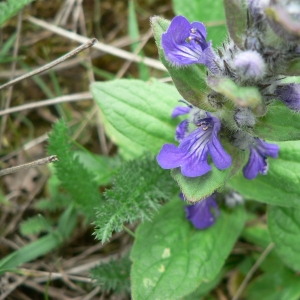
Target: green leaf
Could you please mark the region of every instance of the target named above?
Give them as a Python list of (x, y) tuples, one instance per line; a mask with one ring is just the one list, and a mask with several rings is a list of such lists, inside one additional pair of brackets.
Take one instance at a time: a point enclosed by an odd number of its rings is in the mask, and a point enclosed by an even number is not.
[(125, 256), (118, 260), (113, 260), (112, 258), (109, 262), (103, 263), (91, 270), (91, 275), (92, 279), (96, 280), (95, 286), (96, 285), (100, 286), (102, 291), (113, 291), (116, 293), (124, 293), (129, 294), (130, 290), (130, 274), (131, 262), (128, 256)]
[(174, 142), (174, 134), (177, 121), (171, 119), (171, 114), (180, 96), (174, 87), (167, 84), (156, 82), (148, 83), (138, 80), (129, 80), (124, 79), (108, 82), (96, 82), (91, 85), (91, 90), (94, 97), (108, 121), (115, 129), (127, 138), (139, 145), (146, 148), (153, 153), (157, 153), (165, 142)]
[[(133, 40), (138, 39), (141, 37), (140, 36), (137, 17), (135, 11), (135, 5), (133, 0), (130, 0), (128, 4), (128, 29), (129, 37)], [(139, 74), (139, 78), (145, 81), (149, 79), (149, 72), (147, 66), (141, 62), (142, 63), (138, 63)], [(138, 52), (136, 52), (140, 47), (143, 42), (142, 40), (142, 42), (138, 42), (130, 44), (131, 50), (131, 51), (135, 53), (141, 55), (139, 56), (144, 57), (144, 54), (142, 50)]]
[(268, 162), (269, 166), (267, 175), (259, 175), (255, 180), (247, 180), (241, 175), (237, 175), (228, 181), (229, 186), (247, 198), (270, 204), (289, 207), (293, 206), (296, 207), (300, 207), (300, 191), (299, 187), (300, 175), (300, 141), (294, 141), (292, 142), (285, 142), (277, 143), (280, 149), (278, 158), (276, 159), (268, 158)]
[(202, 297), (206, 295), (218, 285), (222, 279), (225, 274), (225, 270), (221, 270), (218, 274), (212, 281), (208, 282), (202, 282), (197, 288), (194, 292), (189, 295), (184, 297), (183, 300), (189, 300), (202, 299)]
[(300, 249), (300, 209), (291, 208), (274, 206), (270, 206), (268, 210), (268, 224), (271, 237), (276, 246), (276, 251), (280, 257), (285, 263), (288, 266), (292, 269), (296, 271), (300, 271), (300, 255), (299, 257)]
[(263, 139), (275, 141), (279, 141), (300, 140), (300, 114), (293, 111), (286, 106), (281, 102), (277, 102), (268, 108), (268, 113), (264, 117), (260, 117), (257, 122), (254, 128), (254, 133), (259, 137)]
[(0, 2), (0, 26), (6, 21), (8, 20), (15, 15), (26, 5), (32, 2), (34, 0), (7, 0), (3, 2)]
[(122, 231), (124, 223), (133, 223), (139, 220), (150, 219), (154, 210), (158, 209), (162, 200), (167, 200), (178, 192), (178, 188), (167, 172), (160, 167), (152, 156), (147, 156), (142, 159), (137, 159), (123, 164), (114, 178), (112, 189), (106, 191), (105, 196), (106, 200), (102, 206), (97, 209), (97, 218), (95, 224), (96, 227), (95, 232), (97, 238), (104, 242), (109, 239), (114, 231)]
[(289, 61), (287, 68), (282, 73), (283, 75), (292, 76), (299, 76), (300, 74), (300, 59), (298, 58)]
[(119, 156), (113, 157), (96, 155), (87, 151), (75, 151), (74, 154), (88, 171), (93, 173), (95, 176), (95, 180), (98, 185), (106, 185), (110, 183), (113, 175), (116, 173), (116, 169), (120, 166), (121, 162)]
[(227, 34), (227, 29), (225, 25), (226, 22), (225, 19), (224, 9), (222, 0), (216, 0), (212, 1), (208, 0), (190, 0), (187, 5), (186, 1), (179, 0), (173, 0), (173, 4), (174, 10), (176, 15), (182, 15), (186, 17), (190, 22), (196, 21), (203, 22), (207, 26), (208, 36), (208, 40), (213, 39), (213, 45), (218, 46), (222, 43), (225, 38)]
[(264, 299), (265, 300), (298, 300), (300, 296), (300, 292), (299, 275), (295, 274), (289, 270), (283, 269), (261, 275), (250, 285), (246, 291), (245, 295), (245, 299), (250, 300)]
[(187, 66), (183, 68), (179, 68), (174, 66), (166, 60), (163, 49), (161, 45), (161, 37), (163, 33), (167, 31), (170, 21), (164, 19), (156, 16), (151, 18), (151, 25), (154, 33), (154, 37), (156, 42), (159, 53), (160, 59), (165, 66), (168, 70), (170, 74), (177, 89), (184, 99), (196, 106), (207, 111), (214, 111), (214, 108), (208, 103), (207, 98), (205, 92), (206, 87), (205, 76), (206, 78), (204, 65), (199, 65), (195, 64)]
[(227, 27), (229, 34), (231, 38), (239, 48), (243, 49), (243, 34), (245, 34), (247, 25), (246, 22), (247, 18), (246, 13), (246, 5), (244, 0), (224, 0), (224, 4), (226, 19)]
[(140, 156), (144, 153), (147, 152), (147, 148), (140, 145), (136, 143), (122, 134), (115, 128), (109, 122), (103, 113), (101, 113), (101, 119), (105, 127), (105, 132), (108, 137), (114, 142), (114, 144), (118, 146), (118, 152), (123, 159), (127, 160), (134, 159)]
[(53, 130), (49, 136), (49, 142), (48, 151), (50, 155), (58, 155), (59, 161), (54, 164), (56, 173), (61, 183), (71, 196), (73, 201), (82, 212), (91, 220), (95, 218), (95, 212), (94, 208), (98, 206), (101, 202), (101, 194), (99, 193), (98, 186), (94, 179), (94, 176), (91, 172), (87, 171), (77, 157), (74, 158), (69, 140), (68, 130), (66, 125), (63, 121), (59, 121), (54, 125)]
[(28, 235), (37, 234), (43, 231), (50, 232), (52, 231), (52, 229), (50, 221), (46, 219), (41, 215), (37, 215), (24, 221), (20, 224), (20, 230), (23, 236), (24, 235)]
[(231, 167), (227, 169), (223, 170), (219, 170), (212, 164), (212, 170), (206, 174), (202, 176), (193, 178), (183, 176), (181, 173), (180, 168), (174, 169), (171, 172), (172, 177), (176, 180), (182, 192), (185, 196), (186, 201), (193, 203), (197, 202), (205, 198), (213, 193), (218, 189), (223, 187), (229, 178), (237, 173), (245, 163), (245, 156), (244, 152), (234, 149), (234, 151), (230, 152), (232, 157), (233, 162)]
[(184, 203), (177, 198), (164, 206), (151, 222), (146, 222), (140, 225), (136, 232), (136, 239), (132, 249), (131, 256), (133, 263), (131, 275), (132, 283), (132, 292), (134, 300), (161, 299), (178, 299), (194, 291), (201, 282), (209, 282), (213, 280), (220, 271), (236, 240), (244, 225), (245, 216), (244, 209), (240, 207), (230, 211), (226, 211), (222, 210), (219, 217), (214, 225), (208, 229), (200, 231), (195, 229), (185, 218)]
[(232, 80), (226, 77), (208, 76), (207, 81), (208, 86), (216, 92), (220, 93), (226, 97), (231, 100), (237, 105), (243, 107), (250, 107), (255, 108), (262, 103), (261, 95), (256, 87), (243, 87), (239, 86)]

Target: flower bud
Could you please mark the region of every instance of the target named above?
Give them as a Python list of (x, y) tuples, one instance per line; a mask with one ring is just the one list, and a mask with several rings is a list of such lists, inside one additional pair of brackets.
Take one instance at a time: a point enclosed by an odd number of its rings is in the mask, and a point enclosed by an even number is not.
[(265, 75), (265, 70), (266, 68), (265, 63), (261, 55), (256, 51), (253, 51), (249, 50), (247, 51), (241, 52), (237, 54), (234, 60), (234, 66), (235, 64), (237, 74), (240, 75), (241, 78), (245, 80), (254, 79), (252, 80), (257, 80), (261, 78)]

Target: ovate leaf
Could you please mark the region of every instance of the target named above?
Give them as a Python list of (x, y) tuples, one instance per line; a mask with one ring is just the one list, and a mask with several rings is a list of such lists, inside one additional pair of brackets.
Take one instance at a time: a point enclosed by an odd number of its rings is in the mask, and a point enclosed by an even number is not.
[(293, 111), (286, 106), (280, 102), (276, 102), (268, 109), (268, 113), (263, 117), (259, 118), (257, 124), (255, 125), (254, 132), (257, 136), (263, 139), (275, 141), (279, 141), (300, 140), (300, 114)]
[(291, 268), (296, 271), (300, 270), (300, 208), (283, 207), (275, 206), (270, 206), (268, 212), (268, 222), (270, 234), (272, 239), (276, 246), (276, 250), (278, 254), (285, 263)]
[(290, 300), (298, 300), (300, 296), (299, 276), (287, 269), (283, 269), (281, 270), (277, 270), (273, 272), (263, 274), (256, 279), (254, 281), (249, 287), (246, 291), (245, 299), (250, 300), (264, 299), (265, 300), (281, 300), (285, 299)]
[(123, 79), (109, 82), (96, 82), (91, 85), (91, 91), (96, 101), (100, 107), (107, 120), (115, 130), (128, 139), (154, 153), (158, 152), (164, 143), (174, 141), (174, 134), (177, 121), (171, 119), (171, 114), (177, 102), (181, 97), (173, 86), (164, 83), (154, 82), (145, 82), (138, 80), (129, 80)]
[(293, 142), (282, 142), (278, 143), (280, 151), (277, 159), (268, 158), (268, 162), (269, 166), (267, 175), (259, 175), (253, 180), (247, 180), (241, 175), (236, 176), (228, 181), (229, 186), (237, 191), (247, 198), (253, 199), (259, 201), (270, 204), (275, 205), (291, 207), (291, 206), (300, 207), (300, 190), (299, 186), (300, 176), (300, 141), (295, 141)]
[(195, 290), (202, 281), (210, 282), (216, 277), (230, 252), (243, 227), (245, 218), (245, 214), (242, 206), (231, 211), (221, 211), (220, 216), (214, 225), (208, 229), (204, 230), (197, 230), (185, 219), (184, 205), (183, 201), (175, 199), (163, 207), (151, 222), (146, 222), (140, 225), (136, 233), (136, 239), (131, 254), (133, 265), (131, 274), (133, 298), (136, 300), (157, 299), (179, 299)]

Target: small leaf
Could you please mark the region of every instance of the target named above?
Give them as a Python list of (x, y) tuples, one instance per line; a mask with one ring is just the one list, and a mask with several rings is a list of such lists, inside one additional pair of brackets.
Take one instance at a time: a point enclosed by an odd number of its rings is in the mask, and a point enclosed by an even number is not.
[(95, 215), (95, 210), (93, 209), (101, 203), (101, 194), (99, 193), (98, 186), (94, 179), (94, 175), (86, 169), (77, 157), (73, 157), (71, 144), (69, 141), (68, 129), (66, 124), (62, 121), (58, 121), (54, 126), (52, 131), (49, 136), (49, 142), (48, 151), (50, 155), (58, 155), (59, 161), (54, 164), (55, 172), (62, 185), (67, 191), (78, 208), (84, 213), (87, 218), (94, 219)]
[(300, 249), (300, 209), (291, 208), (274, 206), (270, 206), (268, 210), (268, 224), (271, 237), (276, 246), (276, 251), (280, 257), (286, 264), (288, 266), (295, 271), (300, 271), (300, 255), (299, 257)]
[(95, 232), (97, 238), (104, 242), (109, 239), (114, 231), (122, 231), (124, 223), (133, 223), (139, 220), (151, 219), (152, 213), (160, 207), (162, 201), (170, 199), (175, 193), (179, 193), (176, 184), (165, 170), (161, 169), (153, 156), (146, 156), (123, 164), (114, 177), (112, 189), (106, 190), (105, 195), (106, 200), (101, 207), (97, 208), (97, 218), (95, 222), (96, 227)]
[(284, 142), (278, 143), (280, 151), (277, 159), (268, 158), (268, 162), (269, 166), (267, 175), (259, 175), (255, 180), (247, 180), (241, 175), (235, 176), (227, 182), (229, 186), (240, 193), (247, 198), (270, 204), (289, 207), (293, 206), (296, 207), (300, 207), (300, 191), (299, 187), (300, 175), (300, 141), (294, 141), (292, 142)]
[(167, 31), (170, 21), (164, 19), (156, 16), (151, 18), (151, 24), (154, 34), (155, 39), (159, 53), (160, 59), (164, 65), (165, 65), (169, 72), (177, 89), (184, 99), (196, 106), (204, 110), (209, 111), (215, 111), (208, 102), (205, 93), (206, 86), (205, 79), (205, 70), (204, 66), (199, 65), (195, 64), (187, 66), (180, 68), (173, 66), (166, 60), (163, 49), (161, 43), (161, 37), (163, 33)]
[(223, 4), (223, 0), (216, 0), (212, 1), (208, 0), (189, 0), (188, 5), (185, 1), (179, 0), (172, 0), (174, 9), (176, 15), (182, 15), (186, 17), (190, 22), (196, 21), (203, 22), (207, 26), (208, 36), (207, 40), (213, 40), (213, 45), (218, 46), (223, 42), (227, 35), (227, 31)]
[(26, 5), (33, 1), (34, 0), (7, 0), (3, 2), (1, 0), (0, 5), (0, 26), (6, 21), (8, 20), (15, 15)]
[(229, 34), (231, 38), (239, 48), (243, 49), (243, 34), (245, 34), (246, 28), (246, 22), (247, 18), (246, 13), (246, 6), (244, 2), (245, 1), (237, 0), (224, 0), (224, 4), (226, 19), (227, 27)]
[(268, 108), (268, 112), (266, 115), (258, 119), (258, 121), (254, 128), (254, 133), (259, 137), (263, 139), (275, 141), (279, 141), (300, 140), (300, 114), (293, 111), (286, 106), (282, 103), (278, 101)]
[(91, 275), (92, 279), (96, 280), (95, 286), (96, 285), (100, 286), (102, 291), (113, 291), (118, 294), (123, 293), (129, 294), (130, 290), (130, 274), (131, 262), (128, 256), (125, 256), (117, 260), (112, 259), (108, 262), (103, 262), (91, 270)]
[(95, 180), (98, 185), (106, 185), (110, 183), (113, 175), (116, 173), (116, 169), (120, 166), (121, 162), (120, 158), (118, 156), (112, 157), (96, 155), (87, 151), (74, 151), (74, 156), (79, 158), (79, 160), (87, 170), (95, 175)]
[(213, 193), (218, 189), (223, 187), (228, 179), (236, 174), (241, 168), (245, 163), (245, 158), (244, 152), (233, 149), (231, 157), (232, 155), (233, 162), (231, 167), (227, 169), (223, 170), (219, 170), (212, 164), (212, 170), (206, 174), (202, 176), (193, 178), (183, 176), (181, 173), (180, 168), (174, 169), (171, 172), (172, 177), (176, 180), (182, 192), (185, 196), (186, 201), (193, 203), (197, 202), (205, 198)]
[(155, 217), (152, 222), (146, 222), (140, 225), (136, 232), (136, 239), (131, 252), (131, 257), (133, 261), (133, 265), (131, 274), (133, 299), (137, 300), (156, 299), (178, 299), (194, 291), (201, 282), (209, 282), (213, 280), (220, 271), (236, 240), (244, 225), (245, 217), (244, 209), (240, 207), (228, 212), (222, 210), (219, 217), (214, 225), (208, 229), (200, 231), (195, 229), (185, 218), (184, 203), (177, 198), (164, 206)]
[(300, 74), (300, 59), (298, 58), (294, 58), (296, 59), (291, 60), (288, 64), (287, 68), (282, 72), (283, 75), (292, 76), (299, 76)]
[(22, 235), (26, 236), (27, 235), (37, 234), (43, 231), (50, 232), (52, 231), (52, 229), (50, 221), (46, 219), (41, 215), (37, 215), (24, 221), (20, 224), (20, 230), (22, 234)]
[(129, 80), (123, 79), (109, 82), (96, 82), (91, 85), (91, 90), (94, 97), (108, 121), (116, 130), (128, 139), (154, 153), (158, 152), (164, 143), (174, 141), (175, 128), (177, 121), (171, 119), (171, 114), (180, 96), (173, 86), (163, 83), (156, 82), (148, 83), (138, 80)]
[(207, 79), (207, 83), (210, 88), (219, 93), (220, 93), (226, 97), (231, 100), (237, 105), (243, 107), (251, 107), (255, 108), (262, 103), (261, 95), (256, 87), (243, 87), (239, 86), (232, 80), (226, 77), (209, 76)]

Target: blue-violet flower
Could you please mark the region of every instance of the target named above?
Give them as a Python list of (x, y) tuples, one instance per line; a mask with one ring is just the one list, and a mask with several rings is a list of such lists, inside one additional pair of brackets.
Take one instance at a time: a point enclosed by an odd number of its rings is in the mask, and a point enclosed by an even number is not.
[(283, 103), (291, 109), (296, 111), (300, 111), (300, 84), (296, 84), (292, 83), (293, 84), (288, 84), (280, 86), (277, 87), (276, 92), (277, 96), (283, 101)]
[(181, 171), (184, 176), (191, 177), (196, 177), (201, 176), (210, 171), (212, 167), (207, 163), (208, 154), (210, 154), (215, 165), (219, 170), (223, 170), (231, 166), (232, 160), (229, 154), (223, 148), (218, 138), (218, 133), (221, 127), (221, 124), (218, 118), (205, 111), (204, 113), (205, 117), (200, 119), (195, 116), (204, 115), (196, 112), (192, 121), (191, 122), (198, 128), (190, 133), (188, 133), (181, 123), (177, 129), (179, 132), (177, 138), (180, 142), (179, 148), (172, 144), (165, 144), (158, 155), (157, 160), (160, 166), (165, 169), (171, 169), (181, 167)]
[[(186, 218), (191, 221), (194, 226), (198, 229), (203, 229), (207, 228), (211, 226), (215, 223), (215, 219), (219, 216), (219, 211), (218, 206), (216, 200), (214, 196), (209, 196), (203, 200), (192, 205), (186, 206), (185, 207), (186, 214)], [(214, 210), (214, 214), (212, 213), (212, 209)]]
[(250, 155), (249, 160), (246, 166), (244, 167), (243, 172), (245, 178), (250, 179), (250, 180), (255, 178), (258, 174), (259, 173), (266, 175), (266, 174), (268, 170), (267, 155), (273, 158), (277, 158), (278, 157), (279, 147), (275, 144), (269, 144), (258, 138), (253, 138), (253, 142), (249, 145), (250, 149)]
[[(177, 140), (179, 142), (183, 139), (188, 131), (188, 120), (184, 120), (176, 127), (175, 140)], [(193, 106), (177, 106), (173, 111), (171, 116), (174, 118), (181, 115), (187, 114), (191, 111), (192, 107)]]
[(215, 67), (214, 59), (216, 58), (211, 46), (211, 42), (206, 42), (206, 29), (203, 23), (197, 22), (190, 23), (187, 19), (182, 16), (176, 16), (172, 21), (166, 33), (162, 34), (162, 45), (166, 57), (169, 62), (177, 66), (189, 65), (192, 64), (197, 63), (206, 65), (209, 69)]

